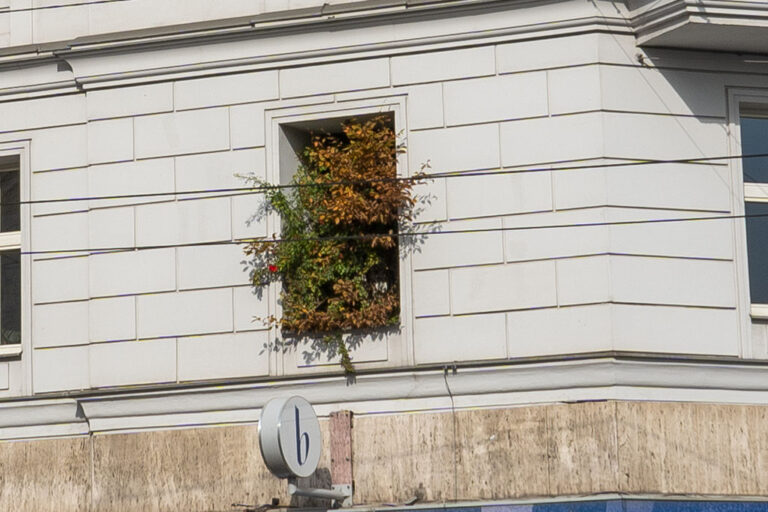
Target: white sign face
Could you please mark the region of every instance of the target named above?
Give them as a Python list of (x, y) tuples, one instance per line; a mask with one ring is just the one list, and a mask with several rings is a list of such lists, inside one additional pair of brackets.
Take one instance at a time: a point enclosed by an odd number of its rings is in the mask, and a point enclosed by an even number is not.
[(319, 461), (322, 447), (322, 436), (318, 420), (311, 405), (303, 398), (295, 396), (290, 398), (281, 398), (270, 400), (262, 410), (259, 425), (259, 440), (263, 459), (272, 473), (281, 478), (307, 477), (314, 473)]

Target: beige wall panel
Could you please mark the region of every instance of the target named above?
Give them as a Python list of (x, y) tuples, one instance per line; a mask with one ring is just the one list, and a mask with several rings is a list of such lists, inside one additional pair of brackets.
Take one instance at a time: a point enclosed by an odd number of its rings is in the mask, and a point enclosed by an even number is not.
[(87, 510), (90, 499), (90, 448), (88, 438), (72, 438), (67, 439), (36, 441), (24, 441), (0, 443), (0, 511), (73, 512)]
[(686, 494), (760, 495), (768, 494), (768, 480), (764, 479), (768, 471), (768, 408), (752, 406), (664, 403), (618, 402), (617, 407), (617, 419), (619, 427), (619, 478), (622, 492), (634, 492)]
[(615, 412), (615, 402), (587, 402), (583, 403), (551, 406), (547, 408), (547, 434), (549, 441), (549, 478), (551, 495), (569, 495), (608, 492), (615, 492), (618, 487), (618, 475)]
[(440, 501), (453, 499), (454, 491), (453, 423), (451, 413), (421, 414), (354, 417), (352, 430), (353, 454), (353, 475), (355, 483), (355, 494), (354, 499), (356, 503), (401, 503), (415, 496), (424, 501)]
[[(101, 512), (118, 511), (166, 512), (184, 510), (229, 510), (232, 503), (259, 504), (269, 503), (273, 497), (280, 498), (281, 505), (308, 506), (307, 500), (288, 500), (287, 484), (272, 475), (262, 461), (259, 448), (257, 425), (224, 427), (106, 435), (94, 436), (94, 492), (93, 509)], [(327, 421), (321, 423), (325, 445), (317, 472), (309, 481), (299, 480), (303, 486), (330, 487)]]
[(460, 441), (458, 455), (458, 499), (484, 500), (547, 495), (549, 486), (547, 459), (547, 407), (528, 407), (465, 412), (457, 414), (457, 437)]
[(546, 419), (546, 407), (530, 407), (460, 412), (456, 413), (456, 457), (453, 453), (453, 416), (449, 413), (355, 417), (353, 432), (355, 503), (403, 502), (416, 495), (425, 501), (480, 499), (496, 499), (525, 496), (539, 496), (548, 494)]

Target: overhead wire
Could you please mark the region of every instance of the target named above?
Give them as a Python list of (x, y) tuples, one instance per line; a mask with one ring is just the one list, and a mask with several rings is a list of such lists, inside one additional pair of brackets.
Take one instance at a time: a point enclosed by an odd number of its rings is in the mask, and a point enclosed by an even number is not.
[(646, 219), (539, 225), (447, 230), (441, 231), (419, 231), (390, 233), (377, 233), (350, 235), (316, 236), (281, 238), (245, 238), (233, 240), (228, 240), (135, 246), (58, 249), (22, 251), (21, 255), (44, 255), (86, 253), (110, 253), (177, 248), (225, 245), (245, 245), (255, 243), (277, 243), (318, 242), (333, 241), (337, 242), (358, 240), (362, 241), (388, 238), (392, 239), (426, 237), (437, 235), (448, 235), (502, 232), (529, 231), (533, 230), (633, 225), (730, 220), (768, 217), (768, 213), (761, 214), (723, 215), (714, 215), (691, 217), (671, 217)]
[(95, 0), (87, 2), (55, 4), (44, 6), (39, 6), (24, 8), (17, 8), (4, 10), (0, 9), (0, 14), (28, 12), (43, 10), (48, 10), (61, 8), (78, 7), (112, 3), (132, 1), (133, 0)]
[(411, 182), (428, 181), (436, 179), (447, 179), (520, 174), (540, 172), (559, 172), (584, 170), (621, 168), (652, 165), (687, 164), (704, 164), (737, 159), (760, 158), (768, 158), (768, 153), (745, 155), (734, 155), (677, 159), (659, 159), (639, 160), (558, 167), (540, 167), (444, 173), (422, 174), (404, 177), (383, 178), (372, 180), (348, 180), (313, 183), (264, 185), (210, 189), (122, 194), (60, 198), (52, 198), (28, 200), (2, 203), (5, 205), (25, 205), (93, 201), (102, 201), (132, 199), (145, 199), (155, 197), (180, 196), (209, 194), (214, 197), (231, 197), (245, 195), (260, 194), (273, 190), (281, 190), (297, 188), (346, 186), (393, 182)]

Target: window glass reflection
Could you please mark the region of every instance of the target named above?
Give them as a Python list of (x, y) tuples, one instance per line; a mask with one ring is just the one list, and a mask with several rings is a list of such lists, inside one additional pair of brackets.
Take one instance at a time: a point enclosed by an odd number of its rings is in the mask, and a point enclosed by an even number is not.
[(21, 282), (20, 249), (0, 252), (0, 344), (17, 344), (21, 342), (21, 306), (20, 302), (21, 292), (20, 288)]
[[(741, 124), (742, 155), (768, 154), (768, 117), (764, 118), (754, 117), (741, 117)], [(744, 182), (759, 183), (768, 183), (768, 157), (762, 157), (758, 158), (743, 158), (742, 163), (744, 178)]]

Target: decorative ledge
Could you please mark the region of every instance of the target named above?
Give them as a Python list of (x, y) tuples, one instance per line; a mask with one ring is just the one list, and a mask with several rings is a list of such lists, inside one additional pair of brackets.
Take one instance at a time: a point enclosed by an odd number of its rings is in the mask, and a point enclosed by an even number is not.
[(754, 53), (768, 53), (768, 1), (710, 0), (667, 0), (660, 3), (647, 0), (629, 0), (629, 6), (635, 9), (631, 13), (633, 27), (635, 28), (638, 44), (642, 46), (669, 47), (688, 49)]
[(320, 416), (328, 416), (331, 412), (348, 409), (359, 415), (439, 411), (450, 410), (452, 403), (448, 390), (449, 386), (457, 409), (603, 400), (768, 404), (768, 362), (686, 360), (677, 358), (602, 357), (522, 363), (479, 364), (459, 367), (457, 373), (445, 375), (443, 368), (360, 374), (352, 385), (342, 375), (308, 379), (199, 386), (189, 388), (152, 390), (137, 392), (105, 391), (58, 399), (29, 399), (0, 403), (0, 439), (38, 438), (211, 425), (257, 423), (262, 406), (272, 398), (302, 395), (312, 403)]

